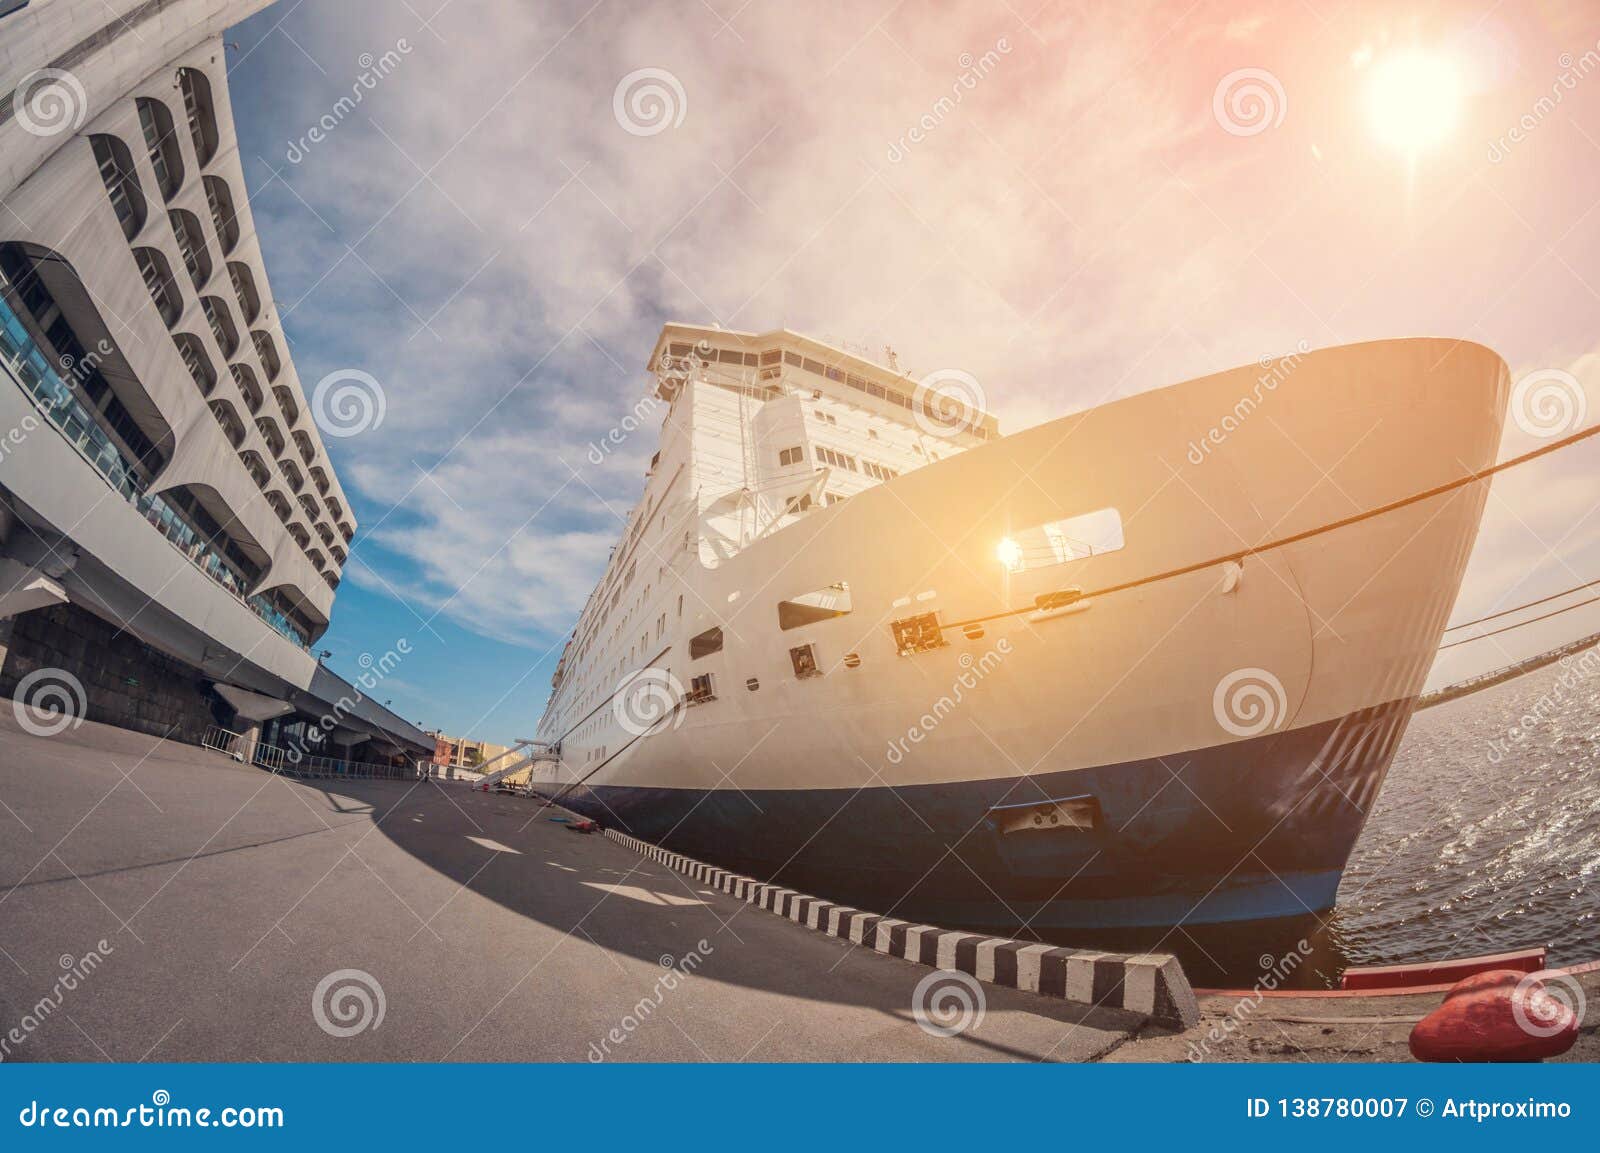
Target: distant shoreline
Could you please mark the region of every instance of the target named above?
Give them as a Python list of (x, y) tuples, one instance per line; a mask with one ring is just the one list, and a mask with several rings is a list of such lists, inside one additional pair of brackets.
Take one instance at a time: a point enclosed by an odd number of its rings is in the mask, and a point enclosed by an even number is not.
[(1424, 694), (1419, 699), (1416, 707), (1418, 711), (1490, 688), (1556, 663), (1565, 657), (1600, 644), (1600, 633), (1594, 633), (1565, 645), (1487, 674)]

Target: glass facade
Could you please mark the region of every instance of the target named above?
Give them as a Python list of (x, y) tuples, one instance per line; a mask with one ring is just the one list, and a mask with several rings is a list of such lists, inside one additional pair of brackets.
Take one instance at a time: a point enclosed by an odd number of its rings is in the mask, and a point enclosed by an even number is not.
[(161, 496), (148, 493), (145, 482), (34, 341), (8, 300), (0, 293), (0, 362), (50, 422), (123, 498), (195, 566), (253, 610), (268, 625), (303, 649), (309, 649), (309, 634), (263, 595), (248, 595), (248, 583), (215, 540), (199, 532)]

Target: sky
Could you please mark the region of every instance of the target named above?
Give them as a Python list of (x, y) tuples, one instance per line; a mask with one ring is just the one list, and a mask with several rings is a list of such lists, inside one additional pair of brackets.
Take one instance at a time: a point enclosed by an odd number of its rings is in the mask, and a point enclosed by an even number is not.
[[(1308, 347), (1423, 334), (1475, 340), (1497, 349), (1518, 380), (1537, 372), (1570, 418), (1600, 409), (1600, 4), (1437, 3), (837, 3), (428, 0), (281, 0), (230, 33), (231, 100), (275, 305), (307, 388), (334, 372), (364, 372), (382, 393), (382, 420), (326, 442), (360, 524), (328, 634), (329, 666), (349, 677), (405, 637), (413, 652), (380, 690), (408, 720), (502, 743), (532, 734), (562, 645), (640, 490), (655, 436), (643, 431), (604, 455), (589, 449), (621, 425), (647, 386), (643, 364), (667, 319), (760, 331), (782, 327), (875, 349), (891, 344), (913, 374), (956, 366), (973, 376), (1007, 432), (1087, 406)], [(1498, 478), (1454, 620), (1467, 619), (1600, 577), (1595, 441)], [(1456, 680), (1600, 630), (1600, 605), (1445, 653), (1432, 683)], [(1544, 444), (1537, 421), (1509, 421), (1503, 456)]]

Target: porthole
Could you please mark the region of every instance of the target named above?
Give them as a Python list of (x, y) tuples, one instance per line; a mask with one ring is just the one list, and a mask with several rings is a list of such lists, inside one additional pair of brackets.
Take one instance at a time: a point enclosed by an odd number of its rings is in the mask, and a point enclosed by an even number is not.
[(858, 653), (850, 652), (843, 657), (843, 663), (845, 667), (853, 669), (859, 667), (861, 663), (861, 659)]
[(747, 678), (746, 685), (747, 690), (753, 692), (758, 691), (760, 686), (759, 679), (755, 677)]

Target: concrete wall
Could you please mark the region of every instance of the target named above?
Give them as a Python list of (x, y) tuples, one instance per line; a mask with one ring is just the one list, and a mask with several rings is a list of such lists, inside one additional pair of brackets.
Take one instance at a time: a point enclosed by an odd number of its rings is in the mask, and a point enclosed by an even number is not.
[(46, 135), (25, 131), (15, 119), (13, 94), (34, 71), (48, 66), (70, 72), (82, 88), (83, 120), (91, 120), (150, 75), (154, 65), (181, 54), (259, 11), (274, 0), (52, 0), (33, 5), (0, 19), (0, 197), (5, 197), (51, 156), (56, 149), (72, 139), (71, 134)]

